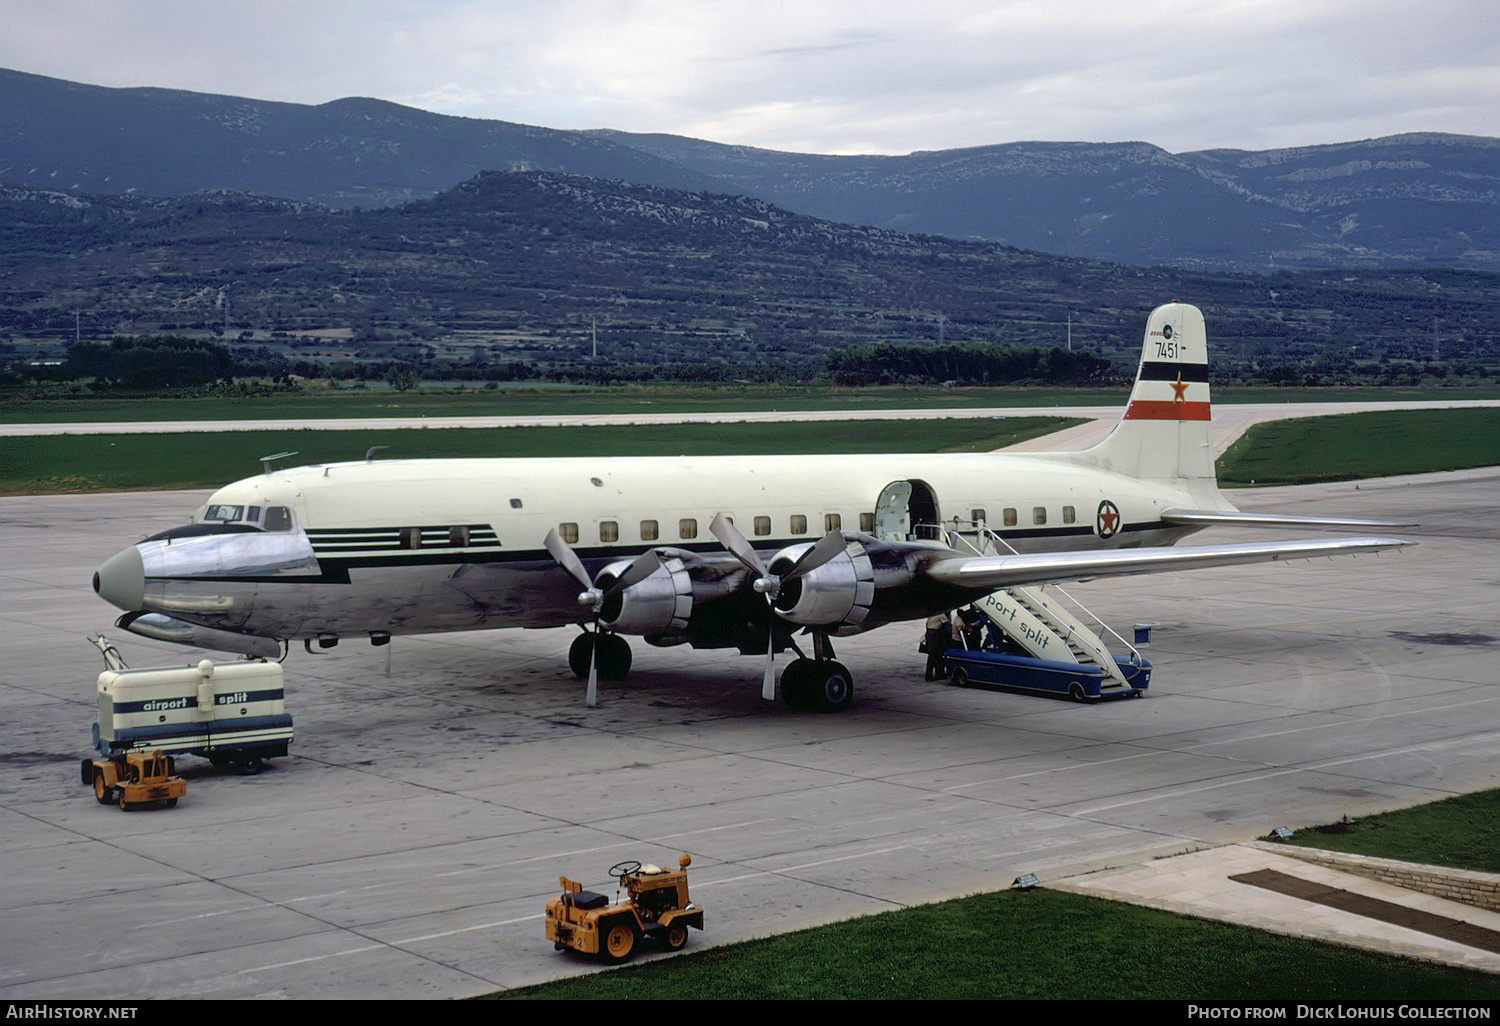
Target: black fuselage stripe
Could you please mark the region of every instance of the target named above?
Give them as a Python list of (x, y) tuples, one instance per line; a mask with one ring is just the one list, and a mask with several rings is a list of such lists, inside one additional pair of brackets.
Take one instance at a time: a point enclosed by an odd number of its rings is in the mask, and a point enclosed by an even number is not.
[(1208, 383), (1209, 379), (1207, 364), (1190, 364), (1167, 362), (1143, 361), (1139, 366), (1138, 381), (1177, 381), (1180, 374), (1182, 382)]
[[(472, 564), (530, 564), (534, 566), (554, 565), (554, 559), (544, 550), (525, 551), (421, 553), (415, 550), (399, 556), (379, 554), (339, 554), (319, 553), (320, 574), (271, 576), (229, 575), (183, 577), (149, 576), (146, 581), (201, 582), (255, 584), (349, 584), (351, 570), (359, 569)], [(605, 563), (631, 559), (649, 550), (678, 549), (699, 553), (723, 554), (725, 550), (715, 542), (690, 542), (673, 544), (663, 543), (584, 548), (573, 547), (580, 559)], [(995, 532), (1005, 540), (1024, 543), (1028, 539), (1093, 536), (1092, 527), (1077, 526)], [(1125, 525), (1118, 534), (1162, 530), (1184, 530), (1180, 525), (1172, 525), (1159, 521)], [(810, 542), (805, 538), (789, 541), (765, 540), (760, 547), (780, 549), (792, 544)]]

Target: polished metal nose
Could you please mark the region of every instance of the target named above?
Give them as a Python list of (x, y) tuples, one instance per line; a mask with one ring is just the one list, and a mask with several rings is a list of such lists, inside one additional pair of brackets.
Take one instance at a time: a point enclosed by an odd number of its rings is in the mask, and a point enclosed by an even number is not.
[(144, 600), (144, 567), (138, 547), (132, 546), (111, 557), (94, 574), (93, 583), (94, 589), (102, 598), (123, 610), (136, 611), (142, 608)]

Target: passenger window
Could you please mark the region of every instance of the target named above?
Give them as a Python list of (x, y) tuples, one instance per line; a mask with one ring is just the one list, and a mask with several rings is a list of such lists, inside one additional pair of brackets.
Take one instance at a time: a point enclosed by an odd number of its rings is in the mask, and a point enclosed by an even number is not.
[(599, 539), (601, 543), (613, 543), (619, 540), (618, 522), (614, 521), (601, 521), (599, 525)]
[(807, 519), (805, 515), (792, 515), (790, 518), (790, 532), (795, 535), (802, 535), (807, 533)]
[(508, 503), (512, 509), (521, 509), (523, 505), (521, 498), (511, 498)]
[(875, 531), (875, 515), (872, 511), (859, 514), (859, 528), (862, 532), (869, 533)]
[(289, 508), (281, 506), (267, 508), (265, 515), (263, 527), (268, 531), (287, 531), (292, 529), (292, 518)]
[(1045, 507), (1034, 507), (1033, 512), (1033, 523), (1037, 525), (1044, 525), (1047, 521), (1047, 512)]
[(570, 544), (576, 544), (578, 540), (578, 526), (576, 523), (569, 522), (559, 524), (559, 533), (564, 541)]
[(683, 540), (691, 540), (697, 538), (697, 521), (693, 518), (684, 518), (679, 520), (679, 537)]
[(825, 532), (829, 532), (836, 531), (841, 529), (841, 515), (836, 513), (825, 514), (825, 523), (824, 528)]
[(1076, 514), (1075, 507), (1070, 505), (1064, 505), (1062, 512), (1063, 523), (1068, 524), (1072, 524), (1076, 522)]
[(466, 526), (449, 527), (448, 536), (448, 545), (451, 547), (464, 547), (469, 545), (469, 528)]
[(771, 518), (768, 516), (755, 516), (753, 526), (755, 536), (768, 536), (771, 532)]
[(971, 510), (971, 521), (976, 525), (983, 524), (987, 522), (986, 510), (982, 508), (976, 508)]
[(642, 520), (640, 523), (640, 536), (642, 541), (654, 541), (658, 539), (659, 535), (659, 528), (657, 520)]
[(1002, 517), (1004, 526), (1013, 527), (1017, 525), (1018, 521), (1017, 510), (1014, 508), (1008, 507), (1003, 509)]

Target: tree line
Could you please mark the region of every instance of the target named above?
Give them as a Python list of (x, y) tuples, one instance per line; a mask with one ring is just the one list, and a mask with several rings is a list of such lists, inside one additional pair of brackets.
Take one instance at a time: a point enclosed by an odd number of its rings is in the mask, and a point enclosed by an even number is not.
[(829, 350), (825, 362), (829, 377), (836, 385), (919, 384), (1005, 385), (1022, 384), (1075, 385), (1101, 384), (1110, 372), (1110, 361), (1090, 351), (967, 343), (926, 345), (872, 344), (862, 344)]

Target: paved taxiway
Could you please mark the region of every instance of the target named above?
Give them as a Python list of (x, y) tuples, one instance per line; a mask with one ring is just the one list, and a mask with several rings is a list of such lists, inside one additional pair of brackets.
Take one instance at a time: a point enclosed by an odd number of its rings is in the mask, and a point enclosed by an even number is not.
[(0, 498), (0, 708), (8, 735), (0, 757), (0, 998), (456, 997), (592, 970), (542, 939), (540, 912), (560, 872), (602, 886), (606, 867), (625, 858), (669, 862), (680, 848), (693, 852), (692, 891), (709, 915), (689, 949), (1006, 885), (1027, 870), (1045, 879), (1258, 836), (1279, 824), (1308, 824), (1500, 785), (1498, 470), (1234, 493), (1244, 509), (1415, 518), (1420, 547), (1360, 559), (1233, 568), (1089, 584), (1070, 589), (1116, 627), (1159, 620), (1149, 655), (1158, 669), (1149, 698), (1094, 706), (923, 683), (916, 625), (895, 626), (838, 644), (860, 687), (845, 715), (798, 714), (760, 702), (758, 659), (639, 646), (631, 680), (601, 685), (601, 708), (589, 711), (563, 662), (570, 631), (506, 631), (398, 639), (385, 651), (346, 642), (330, 654), (288, 659), (288, 703), (298, 726), (294, 754), (253, 779), (216, 774), (201, 759), (182, 760), (191, 791), (176, 810), (127, 814), (98, 806), (80, 782), (100, 661), (83, 636), (105, 629), (135, 666), (186, 664), (196, 655), (110, 630), (114, 614), (87, 586), (96, 563), (142, 535), (180, 523), (204, 493)]

